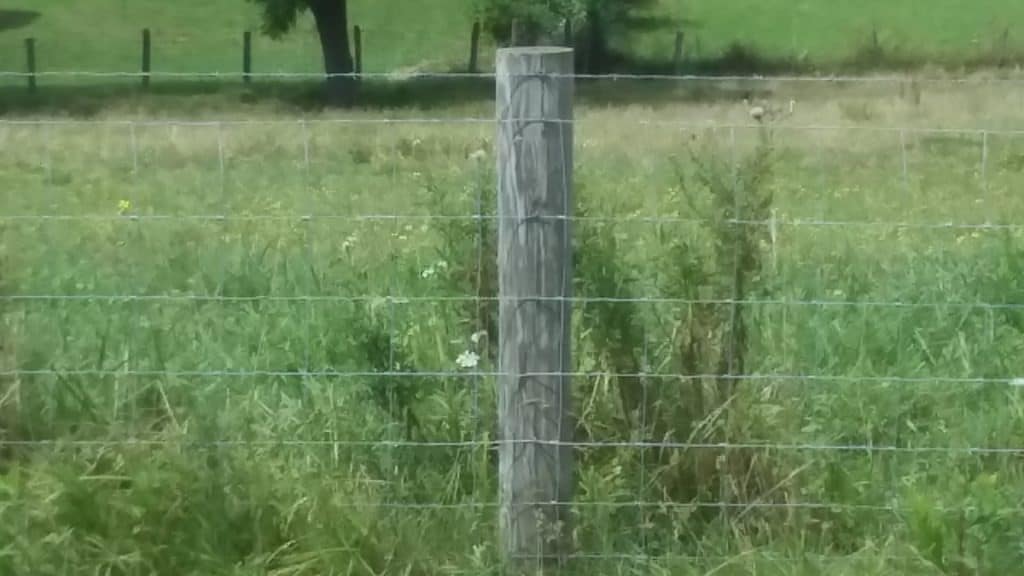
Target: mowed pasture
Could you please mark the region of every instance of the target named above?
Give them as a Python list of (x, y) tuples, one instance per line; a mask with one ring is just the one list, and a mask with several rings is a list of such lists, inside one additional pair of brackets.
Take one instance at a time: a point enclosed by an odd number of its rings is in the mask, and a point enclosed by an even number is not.
[[(0, 124), (0, 441), (0, 572), (7, 574), (475, 574), (496, 572), (496, 484), (493, 300), (495, 174), (493, 110), (483, 103), (453, 110), (462, 120), (422, 122), (415, 111), (325, 113), (301, 119), (254, 106), (218, 120), (122, 119), (116, 110), (86, 121), (8, 118)], [(1017, 85), (980, 79), (978, 83), (905, 85), (864, 82), (843, 87), (771, 82), (721, 88), (737, 97), (671, 102), (613, 107), (587, 104), (602, 85), (583, 85), (575, 130), (577, 220), (574, 410), (577, 421), (576, 568), (587, 573), (748, 575), (1011, 573), (1020, 566), (1024, 493), (1024, 365), (1023, 139)], [(714, 377), (722, 325), (735, 300), (746, 327), (745, 368), (725, 397)], [(738, 99), (751, 86), (768, 91), (771, 107), (794, 105), (794, 115), (761, 126)], [(755, 262), (738, 295), (721, 241), (742, 238)], [(655, 401), (639, 423), (624, 413), (621, 389), (638, 381)], [(716, 214), (723, 196), (744, 207), (768, 198), (755, 213)]]
[[(984, 65), (1018, 61), (1024, 47), (1024, 37), (1013, 24), (1024, 20), (1024, 6), (1011, 0), (930, 0), (925, 11), (912, 0), (836, 0), (832, 1), (750, 0), (719, 2), (703, 0), (657, 0), (635, 15), (635, 25), (615, 39), (615, 49), (646, 64), (671, 62), (676, 30), (684, 30), (689, 71), (766, 72), (757, 67), (784, 65), (830, 71), (852, 65), (895, 68), (931, 63), (955, 68), (980, 63)], [(23, 39), (36, 37), (39, 71), (139, 72), (142, 28), (152, 29), (153, 67), (154, 72), (241, 74), (242, 30), (260, 31), (259, 7), (245, 0), (180, 0), (172, 4), (158, 0), (12, 0), (0, 8), (0, 71), (24, 71)], [(417, 0), (349, 0), (351, 24), (363, 28), (365, 72), (432, 71), (464, 70), (468, 62), (470, 34), (480, 4), (474, 0), (432, 0), (428, 6)], [(301, 16), (293, 33), (276, 40), (257, 33), (254, 38), (255, 72), (315, 73), (321, 70), (321, 54), (312, 17)], [(480, 61), (485, 70), (493, 60), (493, 43), (485, 37)], [(746, 47), (753, 60), (729, 53), (734, 44)], [(68, 78), (50, 78), (50, 83), (67, 84)], [(75, 78), (73, 84), (91, 83), (89, 79)], [(4, 83), (19, 83), (19, 79), (4, 79)], [(119, 82), (106, 77), (102, 83)]]

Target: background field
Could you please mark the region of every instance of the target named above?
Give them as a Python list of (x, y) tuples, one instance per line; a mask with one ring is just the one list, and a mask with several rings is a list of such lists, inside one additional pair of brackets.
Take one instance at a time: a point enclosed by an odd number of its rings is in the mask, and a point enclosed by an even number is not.
[[(149, 95), (114, 84), (91, 94), (44, 85), (31, 101), (19, 85), (0, 93), (0, 575), (146, 575), (497, 574), (493, 293), (495, 176), (493, 87), (487, 83), (366, 83), (360, 108), (324, 111), (290, 87), (156, 86)], [(1004, 70), (948, 80), (782, 81), (580, 81), (576, 116), (576, 292), (574, 390), (578, 466), (575, 540), (577, 573), (753, 576), (1015, 574), (1024, 562), (1024, 200), (1024, 77)], [(665, 4), (662, 10), (690, 20), (708, 53), (739, 39), (782, 58), (806, 50), (817, 63), (837, 62), (855, 53), (875, 22), (884, 42), (943, 60), (958, 47), (979, 51), (1023, 10), (1011, 2), (909, 2), (887, 2), (791, 3)], [(43, 69), (134, 70), (140, 27), (153, 27), (157, 70), (235, 70), (241, 29), (255, 24), (253, 13), (220, 2), (76, 1), (31, 3), (43, 16), (25, 28), (0, 30), (0, 70), (20, 70), (24, 35), (38, 36)], [(354, 20), (369, 30), (368, 69), (449, 68), (462, 60), (471, 16), (395, 2), (353, 2)], [(751, 270), (738, 312), (748, 325), (745, 374), (727, 395), (713, 377), (734, 293), (729, 258), (737, 238), (749, 243)], [(317, 45), (307, 23), (277, 46), (259, 39), (256, 65), (263, 70), (318, 70)], [(631, 46), (639, 58), (665, 51), (672, 32), (650, 31)], [(624, 414), (622, 389), (637, 385), (652, 402), (636, 419)], [(750, 120), (751, 104), (786, 111), (763, 126)], [(459, 363), (477, 353), (476, 368)]]
[[(733, 2), (664, 0), (648, 14), (658, 25), (636, 29), (619, 48), (642, 61), (669, 61), (677, 27), (687, 31), (687, 52), (706, 67), (729, 67), (721, 58), (730, 45), (740, 42), (766, 59), (792, 60), (827, 70), (847, 61), (868, 58), (873, 31), (877, 33), (882, 49), (891, 52), (889, 65), (901, 65), (906, 58), (917, 64), (932, 62), (955, 65), (979, 59), (994, 63), (1001, 52), (1018, 56), (1024, 46), (1024, 35), (1015, 24), (1024, 20), (1024, 6), (1007, 0), (931, 0), (925, 9), (915, 0), (838, 0), (834, 2), (775, 0), (741, 0)], [(0, 16), (0, 70), (24, 70), (23, 38), (37, 37), (40, 70), (138, 71), (140, 56), (140, 30), (146, 26), (153, 30), (154, 70), (166, 72), (239, 72), (242, 30), (259, 28), (258, 10), (244, 0), (163, 2), (159, 0), (39, 0), (31, 2), (9, 0), (0, 10), (9, 12), (7, 17)], [(466, 66), (470, 31), (475, 12), (474, 0), (431, 0), (428, 5), (416, 0), (351, 0), (351, 22), (364, 27), (365, 69), (371, 72), (406, 70), (445, 70)], [(278, 42), (257, 35), (254, 46), (256, 71), (314, 72), (320, 70), (319, 48), (311, 20), (307, 16), (295, 32)], [(37, 12), (39, 18), (23, 23), (11, 11)], [(481, 63), (487, 67), (493, 60), (486, 48)], [(875, 57), (882, 66), (888, 59)]]

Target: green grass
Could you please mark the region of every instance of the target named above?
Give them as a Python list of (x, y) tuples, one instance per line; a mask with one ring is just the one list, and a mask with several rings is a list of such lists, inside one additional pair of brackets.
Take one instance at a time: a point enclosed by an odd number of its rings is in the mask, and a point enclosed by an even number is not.
[[(963, 62), (988, 51), (1001, 48), (1003, 34), (1008, 32), (1007, 48), (1018, 51), (1024, 39), (1013, 24), (1024, 17), (1024, 8), (1019, 3), (1002, 0), (979, 0), (968, 3), (955, 0), (936, 0), (925, 3), (914, 0), (843, 0), (829, 1), (803, 0), (740, 0), (733, 2), (717, 2), (702, 0), (663, 1), (661, 12), (678, 19), (688, 31), (687, 49), (698, 58), (712, 57), (735, 43), (747, 45), (768, 58), (807, 58), (810, 62), (826, 65), (851, 58), (870, 44), (875, 31), (883, 48), (929, 60)], [(648, 56), (671, 54), (673, 39), (670, 34), (644, 35), (633, 45), (637, 53)]]
[[(931, 0), (923, 12), (920, 3), (912, 0), (831, 1), (749, 0), (731, 2), (664, 0), (651, 13), (665, 25), (640, 30), (621, 40), (619, 48), (644, 61), (667, 62), (671, 58), (675, 29), (680, 26), (687, 31), (687, 48), (695, 71), (726, 71), (741, 64), (722, 56), (736, 43), (750, 47), (763, 59), (762, 68), (778, 60), (784, 67), (835, 69), (855, 63), (866, 66), (894, 66), (935, 62), (946, 65), (995, 64), (1003, 58), (1017, 59), (1024, 44), (1012, 23), (1024, 20), (1024, 7), (1010, 0)], [(242, 0), (211, 2), (186, 0), (170, 3), (157, 0), (23, 0), (4, 9), (36, 11), (39, 17), (23, 26), (0, 28), (0, 71), (24, 70), (24, 37), (37, 37), (39, 70), (134, 71), (139, 70), (141, 28), (153, 29), (153, 69), (165, 72), (238, 72), (241, 67), (241, 31), (260, 27), (258, 10)], [(427, 6), (412, 0), (351, 0), (351, 21), (363, 27), (366, 71), (462, 69), (467, 63), (470, 30), (474, 15), (474, 0), (434, 0)], [(312, 21), (307, 15), (292, 34), (277, 42), (257, 34), (254, 47), (256, 71), (319, 72), (320, 53)], [(481, 65), (490, 65), (493, 47), (486, 41)], [(879, 50), (872, 48), (871, 37), (877, 31)]]
[[(256, 6), (243, 0), (212, 2), (189, 0), (170, 3), (155, 0), (42, 0), (4, 8), (38, 11), (39, 17), (27, 26), (0, 31), (0, 70), (24, 71), (24, 37), (37, 37), (39, 70), (138, 71), (141, 59), (141, 29), (148, 27), (152, 32), (154, 70), (160, 72), (241, 72), (242, 31), (260, 29), (260, 13)], [(472, 19), (471, 0), (439, 0), (424, 10), (418, 1), (391, 0), (386, 4), (368, 0), (350, 1), (350, 21), (363, 27), (364, 69), (376, 72), (418, 67), (443, 69), (455, 63), (466, 65)], [(322, 70), (320, 48), (311, 16), (305, 15), (293, 32), (278, 42), (260, 34), (254, 35), (254, 69), (258, 72), (316, 72)]]
[[(493, 265), (493, 229), (484, 225), (482, 261), (478, 222), (424, 218), (493, 210), (493, 162), (470, 157), (493, 146), (493, 125), (329, 124), (335, 113), (309, 114), (304, 125), (269, 107), (231, 109), (229, 116), (274, 122), (199, 126), (102, 123), (137, 111), (109, 110), (93, 124), (0, 127), (0, 318), (0, 541), (0, 574), (483, 574), (496, 572), (496, 455), (482, 448), (385, 445), (381, 441), (482, 442), (495, 438), (494, 379), (456, 375), (458, 354), (477, 349), (485, 372), (495, 369), (486, 344), (470, 337), (488, 324), (474, 305), (450, 297), (475, 297)], [(576, 438), (596, 442), (769, 443), (773, 450), (579, 448), (575, 535), (581, 572), (639, 574), (814, 575), (1012, 573), (1019, 567), (1024, 470), (1018, 454), (967, 454), (968, 447), (1019, 447), (1024, 441), (1024, 395), (1006, 380), (1024, 373), (1020, 309), (971, 306), (1023, 302), (1024, 239), (1019, 229), (892, 227), (865, 222), (1017, 224), (1024, 212), (1019, 193), (1024, 143), (1014, 135), (988, 134), (983, 168), (981, 134), (913, 132), (934, 126), (1004, 129), (1023, 125), (1011, 86), (924, 87), (920, 102), (893, 93), (776, 87), (779, 101), (797, 97), (797, 115), (775, 129), (772, 168), (746, 195), (772, 194), (771, 225), (748, 229), (760, 271), (750, 276), (743, 314), (749, 325), (746, 372), (769, 375), (820, 375), (828, 380), (761, 378), (738, 382), (725, 412), (715, 383), (671, 376), (714, 371), (723, 306), (669, 302), (578, 306), (574, 328), (575, 370), (605, 374), (640, 358), (654, 373), (648, 392), (658, 395), (647, 433), (627, 423), (615, 378), (575, 378)], [(578, 212), (597, 218), (577, 223), (577, 295), (725, 299), (732, 297), (721, 239), (735, 238), (714, 207), (733, 193), (730, 157), (747, 160), (761, 139), (761, 129), (694, 131), (638, 124), (645, 120), (746, 123), (746, 110), (731, 102), (687, 102), (683, 91), (652, 106), (581, 105), (576, 135)], [(896, 446), (900, 451), (795, 449), (799, 446)], [(700, 504), (725, 500), (753, 506), (726, 514)], [(702, 347), (695, 366), (685, 366), (688, 337)], [(677, 217), (683, 221), (601, 221), (625, 216)], [(488, 118), (487, 105), (470, 103), (458, 113)], [(417, 112), (346, 112), (349, 120)], [(406, 220), (352, 219), (365, 214), (405, 214)], [(920, 308), (870, 305), (883, 302), (934, 303)], [(425, 374), (414, 378), (367, 375), (389, 371)], [(587, 86), (580, 101), (592, 102), (601, 86)], [(950, 383), (949, 378), (994, 379), (984, 384)], [(841, 125), (832, 130), (800, 130), (797, 125)], [(850, 223), (786, 225), (797, 219)], [(907, 125), (907, 135), (872, 129)], [(384, 294), (421, 298), (388, 302)], [(11, 299), (16, 295), (80, 297)]]

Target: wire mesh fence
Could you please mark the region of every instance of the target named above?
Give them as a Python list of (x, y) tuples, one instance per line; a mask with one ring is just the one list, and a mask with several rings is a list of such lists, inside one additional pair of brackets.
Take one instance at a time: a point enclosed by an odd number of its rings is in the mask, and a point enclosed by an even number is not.
[[(576, 460), (573, 502), (535, 502), (572, 511), (573, 559), (589, 563), (713, 566), (755, 558), (772, 566), (839, 561), (851, 569), (876, 560), (941, 571), (969, 557), (993, 569), (1019, 561), (1024, 491), (1021, 241), (1022, 132), (1010, 124), (979, 129), (872, 122), (829, 124), (795, 116), (771, 123), (745, 119), (739, 120), (593, 111), (565, 123), (575, 129), (576, 214), (548, 220), (572, 222), (576, 265), (572, 297), (524, 297), (515, 302), (572, 303), (573, 365), (566, 371), (517, 374), (565, 377), (573, 383), (572, 441), (503, 440), (497, 430), (498, 335), (497, 236), (495, 130), (498, 123), (530, 119), (395, 117), (212, 120), (7, 119), (0, 121), (2, 355), (0, 359), (0, 468), (18, 466), (34, 479), (109, 478), (145, 486), (216, 487), (235, 512), (270, 505), (308, 519), (308, 530), (321, 531), (319, 568), (357, 556), (458, 574), (497, 564), (498, 449), (515, 442), (570, 448)], [(10, 490), (3, 507), (29, 540), (50, 528), (30, 511), (48, 498), (46, 483)], [(95, 497), (117, 499), (136, 489), (102, 485)], [(358, 509), (343, 526), (328, 517)], [(368, 541), (402, 550), (369, 550)]]

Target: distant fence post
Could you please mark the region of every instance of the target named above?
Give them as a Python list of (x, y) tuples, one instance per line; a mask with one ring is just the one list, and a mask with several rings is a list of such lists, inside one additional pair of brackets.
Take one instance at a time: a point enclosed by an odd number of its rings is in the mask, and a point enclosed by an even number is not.
[(498, 415), (501, 548), (506, 561), (516, 565), (563, 563), (569, 554), (572, 530), (570, 512), (573, 493), (573, 419), (571, 412), (570, 342), (572, 279), (572, 252), (571, 229), (573, 173), (573, 144), (574, 50), (555, 46), (499, 49), (496, 64), (498, 185), (499, 349)]
[(684, 40), (685, 38), (683, 30), (676, 31), (673, 59), (673, 73), (677, 75), (682, 73), (684, 54)]
[(359, 25), (355, 25), (353, 31), (353, 40), (355, 56), (354, 68), (356, 75), (361, 75), (363, 71), (363, 62), (362, 39), (361, 27)]
[(515, 47), (519, 45), (520, 27), (518, 19), (512, 19), (510, 27), (510, 46)]
[(151, 62), (151, 37), (150, 30), (147, 28), (142, 30), (142, 86), (146, 89), (150, 84)]
[(468, 69), (469, 73), (476, 74), (479, 70), (478, 65), (479, 45), (481, 30), (481, 25), (479, 21), (475, 21), (472, 28), (469, 64)]
[(244, 31), (243, 36), (243, 81), (247, 84), (251, 83), (252, 77), (252, 36), (251, 31)]
[(37, 85), (36, 78), (36, 61), (35, 38), (26, 38), (25, 42), (26, 58), (27, 84), (30, 93), (35, 93)]
[(564, 46), (569, 47), (574, 47), (574, 38), (573, 23), (571, 18), (566, 17), (563, 23), (563, 38)]

